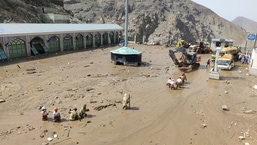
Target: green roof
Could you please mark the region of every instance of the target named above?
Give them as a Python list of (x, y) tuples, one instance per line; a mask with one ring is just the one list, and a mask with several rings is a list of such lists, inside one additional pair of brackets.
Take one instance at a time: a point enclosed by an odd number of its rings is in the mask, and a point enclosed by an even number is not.
[(141, 54), (141, 52), (137, 50), (127, 47), (121, 47), (121, 48), (114, 50), (111, 51), (111, 53), (118, 54), (130, 55), (137, 54), (137, 55)]

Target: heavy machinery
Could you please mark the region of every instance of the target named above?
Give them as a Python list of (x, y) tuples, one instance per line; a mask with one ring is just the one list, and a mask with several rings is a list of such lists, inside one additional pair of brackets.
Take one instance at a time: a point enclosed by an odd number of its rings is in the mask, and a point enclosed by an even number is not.
[[(181, 69), (194, 70), (199, 68), (200, 64), (201, 56), (197, 55), (197, 53), (195, 52), (188, 52), (187, 49), (189, 48), (189, 44), (184, 42), (183, 41), (183, 46), (174, 48), (169, 50), (169, 55), (173, 61), (175, 65), (179, 67)], [(177, 60), (176, 53), (178, 53), (178, 52), (182, 53), (181, 57), (178, 59)]]
[(179, 38), (177, 42), (176, 47), (182, 47), (183, 46), (187, 48), (191, 45), (190, 44), (184, 40), (180, 38)]
[(222, 55), (218, 58), (217, 63), (217, 67), (222, 70), (231, 70), (234, 66), (235, 65), (234, 60), (232, 54), (225, 54), (223, 55)]
[(190, 50), (194, 52), (197, 52), (199, 54), (207, 54), (212, 52), (212, 50), (211, 50), (209, 42), (201, 41), (197, 41), (196, 44), (190, 46)]
[(221, 48), (220, 53), (219, 55), (227, 54), (231, 54), (233, 56), (233, 60), (236, 61), (238, 61), (239, 57), (240, 49), (237, 47), (233, 45), (233, 40), (231, 39), (212, 39), (211, 45), (212, 51), (213, 52), (212, 55), (212, 61), (214, 61), (216, 56), (215, 57), (216, 53), (216, 52), (215, 48), (217, 47), (221, 47), (222, 49)]

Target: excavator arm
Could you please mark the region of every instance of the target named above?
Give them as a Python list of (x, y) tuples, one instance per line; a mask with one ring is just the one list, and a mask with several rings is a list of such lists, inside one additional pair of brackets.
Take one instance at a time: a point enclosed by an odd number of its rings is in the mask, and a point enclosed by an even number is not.
[[(197, 64), (196, 52), (187, 52), (186, 48), (184, 47), (177, 47), (174, 49), (170, 49), (169, 51), (169, 55), (173, 61), (176, 66), (181, 67), (187, 67), (192, 66), (193, 69), (197, 68), (201, 65), (198, 63)], [(181, 52), (182, 53), (182, 57), (183, 57), (185, 58), (181, 61), (178, 60), (175, 54), (176, 53), (178, 52)]]
[(185, 59), (187, 56), (187, 52), (185, 48), (183, 47), (178, 47), (174, 49), (170, 49), (169, 52), (169, 54), (175, 65), (180, 66), (182, 66), (184, 61), (187, 61), (187, 59), (186, 59), (183, 61), (179, 62), (175, 54), (175, 53), (179, 52), (183, 53), (181, 54), (184, 55)]

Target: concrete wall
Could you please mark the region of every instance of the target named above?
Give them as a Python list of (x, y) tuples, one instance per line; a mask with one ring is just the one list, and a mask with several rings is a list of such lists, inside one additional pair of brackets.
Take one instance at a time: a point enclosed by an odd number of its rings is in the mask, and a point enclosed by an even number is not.
[(59, 14), (49, 13), (45, 13), (47, 14), (42, 14), (43, 20), (45, 23), (70, 23), (69, 15)]
[(254, 48), (252, 51), (252, 53), (249, 65), (249, 73), (255, 75), (257, 75), (257, 48)]

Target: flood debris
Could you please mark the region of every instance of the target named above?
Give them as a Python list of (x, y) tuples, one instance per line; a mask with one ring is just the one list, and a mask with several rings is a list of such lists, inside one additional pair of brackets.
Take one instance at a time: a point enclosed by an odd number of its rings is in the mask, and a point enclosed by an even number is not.
[(101, 110), (110, 106), (116, 106), (116, 104), (110, 103), (111, 104), (104, 105), (100, 105), (94, 108), (94, 110), (100, 111)]
[(229, 111), (229, 109), (227, 105), (222, 105), (222, 110), (227, 111)]
[(245, 110), (244, 113), (247, 114), (255, 114), (257, 112), (254, 110)]
[(7, 102), (5, 100), (1, 99), (0, 98), (0, 103)]

